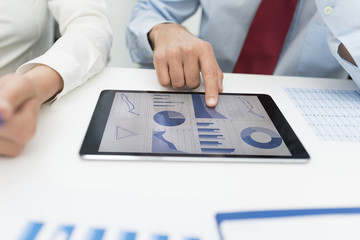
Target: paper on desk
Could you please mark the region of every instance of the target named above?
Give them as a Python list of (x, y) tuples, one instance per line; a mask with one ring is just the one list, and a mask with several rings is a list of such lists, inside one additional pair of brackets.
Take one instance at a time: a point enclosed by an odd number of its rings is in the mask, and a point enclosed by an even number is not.
[(217, 220), (219, 232), (221, 240), (235, 240), (239, 239), (256, 240), (270, 239), (283, 240), (304, 240), (302, 239), (311, 240), (324, 239), (329, 240), (348, 239), (346, 240), (360, 239), (360, 233), (359, 229), (360, 223), (360, 208), (335, 208), (333, 209), (309, 209), (287, 210), (260, 211), (246, 212), (224, 213), (217, 214)]
[(112, 192), (100, 190), (73, 189), (61, 188), (47, 188), (37, 189), (31, 188), (25, 195), (24, 190), (18, 192), (18, 195), (8, 196), (8, 201), (0, 205), (0, 239), (19, 240), (70, 240), (168, 240), (214, 240), (219, 238), (216, 230), (214, 214), (208, 209), (206, 203), (187, 199), (157, 196), (157, 197), (123, 195)]
[(358, 142), (360, 142), (360, 92), (355, 90), (341, 90), (319, 89), (297, 88), (286, 88), (285, 90), (289, 96), (318, 137), (324, 141)]
[[(19, 240), (79, 240), (200, 240), (220, 240), (219, 233), (223, 236), (222, 240), (255, 239), (310, 239), (360, 239), (360, 233), (357, 228), (360, 224), (360, 208), (354, 209), (290, 210), (280, 211), (247, 212), (237, 213), (226, 213), (216, 214), (219, 210), (219, 205), (213, 202), (187, 198), (154, 196), (140, 196), (124, 195), (110, 191), (92, 189), (50, 188), (34, 188), (29, 186), (28, 190), (13, 191), (12, 195), (2, 196), (0, 203), (0, 239)], [(310, 211), (316, 211), (306, 215)], [(284, 217), (278, 217), (281, 213)], [(314, 214), (320, 212), (324, 214)], [(350, 214), (340, 214), (345, 212)]]

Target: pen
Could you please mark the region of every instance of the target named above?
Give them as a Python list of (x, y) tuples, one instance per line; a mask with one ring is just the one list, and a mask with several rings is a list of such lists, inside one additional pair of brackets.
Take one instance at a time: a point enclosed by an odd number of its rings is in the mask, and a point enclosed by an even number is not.
[(9, 101), (3, 100), (1, 97), (0, 100), (0, 127), (4, 125), (6, 121), (7, 117), (6, 119), (6, 114), (10, 112), (11, 112), (11, 107), (9, 103), (7, 102)]

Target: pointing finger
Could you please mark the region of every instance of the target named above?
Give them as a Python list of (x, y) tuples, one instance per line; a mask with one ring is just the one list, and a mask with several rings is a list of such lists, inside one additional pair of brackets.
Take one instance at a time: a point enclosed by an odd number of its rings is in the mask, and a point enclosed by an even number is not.
[(209, 107), (215, 107), (218, 101), (219, 86), (218, 71), (220, 69), (218, 65), (214, 54), (211, 45), (208, 43), (206, 43), (202, 52), (203, 52), (199, 59), (200, 63), (200, 66), (205, 86), (205, 97), (206, 105)]

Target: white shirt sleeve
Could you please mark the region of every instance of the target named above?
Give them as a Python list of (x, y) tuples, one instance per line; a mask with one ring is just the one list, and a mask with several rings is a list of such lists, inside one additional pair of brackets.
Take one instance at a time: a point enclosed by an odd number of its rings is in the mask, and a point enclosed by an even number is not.
[(103, 69), (106, 64), (110, 50), (112, 41), (112, 33), (106, 10), (106, 6), (103, 0), (48, 0), (48, 7), (50, 11), (59, 25), (61, 36), (45, 54), (26, 63), (19, 68), (17, 72), (22, 73), (27, 72), (38, 64), (43, 64), (49, 66), (60, 74), (64, 82), (64, 87), (61, 93), (58, 94), (55, 99), (58, 99), (66, 93), (82, 84), (87, 80)]
[(360, 8), (360, 0), (317, 0), (316, 3), (322, 18), (330, 30), (330, 35), (328, 39), (329, 45), (333, 55), (347, 72), (348, 72), (358, 86), (360, 86), (360, 68), (356, 66), (339, 56), (338, 51), (338, 47), (342, 42), (347, 49), (357, 65), (360, 66), (360, 16), (359, 12)]

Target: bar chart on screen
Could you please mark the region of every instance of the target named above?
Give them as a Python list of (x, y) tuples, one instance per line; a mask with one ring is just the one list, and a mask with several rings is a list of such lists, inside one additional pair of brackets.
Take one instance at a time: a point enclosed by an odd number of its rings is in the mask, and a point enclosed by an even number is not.
[(179, 99), (176, 95), (165, 94), (161, 93), (162, 94), (153, 94), (153, 107), (172, 108), (177, 107), (181, 107), (184, 103), (183, 99)]
[(83, 226), (80, 224), (57, 224), (38, 221), (28, 221), (20, 231), (19, 238), (18, 236), (17, 240), (88, 240), (173, 240), (201, 240), (198, 236), (185, 235), (181, 236), (168, 234), (161, 232), (143, 232), (134, 230), (130, 230), (112, 227), (112, 228), (101, 226), (102, 227), (87, 226)]
[(199, 121), (195, 124), (197, 124), (197, 129), (202, 153), (222, 154), (227, 153), (233, 153), (235, 150), (229, 142), (227, 138), (226, 137), (227, 134), (223, 134), (224, 127), (220, 127), (221, 123), (220, 121), (220, 123), (216, 121), (211, 121), (203, 122)]

